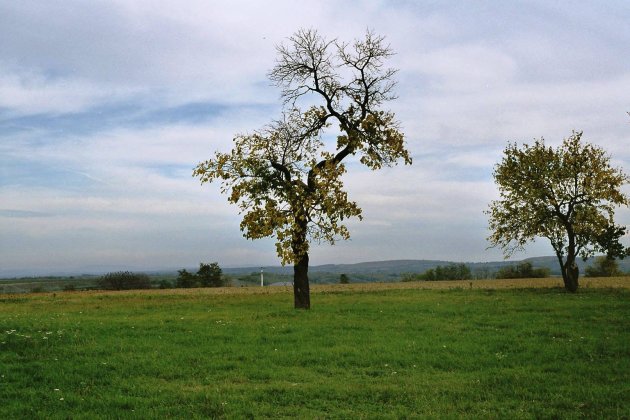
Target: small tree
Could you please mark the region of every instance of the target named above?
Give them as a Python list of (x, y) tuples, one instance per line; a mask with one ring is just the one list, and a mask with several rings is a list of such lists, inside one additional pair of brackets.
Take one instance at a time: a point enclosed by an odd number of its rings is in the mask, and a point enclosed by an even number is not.
[[(287, 43), (277, 48), (278, 58), (269, 76), (282, 90), (285, 107), (282, 117), (265, 128), (252, 134), (236, 135), (231, 153), (216, 153), (215, 157), (198, 165), (193, 173), (204, 183), (219, 180), (222, 185), (222, 192), (228, 194), (228, 201), (239, 206), (243, 215), (240, 227), (247, 239), (275, 237), (277, 252), (283, 264), (294, 263), (294, 307), (310, 309), (310, 292), (308, 275), (309, 257), (309, 243), (313, 241), (334, 244), (338, 239), (349, 239), (349, 232), (343, 222), (352, 216), (361, 219), (361, 210), (355, 202), (349, 200), (341, 178), (346, 171), (343, 160), (357, 154), (360, 163), (374, 170), (401, 160), (412, 163), (393, 113), (381, 108), (384, 103), (393, 99), (394, 75), (396, 71), (385, 67), (385, 60), (393, 54), (383, 38), (368, 32), (363, 40), (356, 41), (351, 45), (334, 40), (329, 42), (314, 30), (300, 30)], [(334, 141), (325, 141), (321, 135), (334, 123), (338, 130)], [(307, 100), (309, 107), (300, 110), (298, 102)]]
[(349, 284), (349, 277), (345, 274), (341, 274), (340, 276), (339, 283), (342, 284)]
[(511, 143), (505, 150), (503, 160), (495, 166), (494, 177), (501, 199), (491, 202), (488, 212), (491, 235), (488, 239), (492, 245), (501, 247), (506, 257), (519, 250), (536, 237), (544, 237), (549, 239), (557, 257), (566, 289), (574, 293), (578, 288), (579, 270), (576, 263), (576, 257), (586, 258), (596, 252), (603, 252), (611, 257), (627, 255), (630, 249), (624, 249), (619, 240), (625, 233), (625, 227), (615, 225), (613, 219), (615, 206), (629, 205), (629, 197), (620, 190), (630, 179), (623, 171), (610, 165), (610, 157), (600, 148), (591, 144), (581, 142), (582, 132), (575, 132), (557, 148), (547, 147), (542, 138), (531, 145), (524, 144), (522, 149)]
[(217, 261), (209, 264), (204, 263), (200, 263), (197, 273), (193, 274), (184, 269), (178, 271), (178, 276), (176, 282), (176, 287), (181, 288), (208, 287), (220, 287), (229, 285), (229, 281), (222, 275), (222, 271)]
[(585, 277), (609, 277), (622, 276), (623, 274), (619, 268), (617, 261), (613, 258), (606, 256), (598, 256), (595, 260), (593, 265), (586, 267), (585, 272)]
[(212, 262), (214, 263), (208, 264), (200, 263), (200, 267), (197, 273), (200, 283), (204, 287), (220, 287), (224, 285), (222, 274), (222, 271), (217, 262)]
[(176, 288), (191, 288), (197, 286), (197, 279), (195, 275), (189, 272), (185, 269), (183, 269), (178, 271), (178, 276), (176, 282)]

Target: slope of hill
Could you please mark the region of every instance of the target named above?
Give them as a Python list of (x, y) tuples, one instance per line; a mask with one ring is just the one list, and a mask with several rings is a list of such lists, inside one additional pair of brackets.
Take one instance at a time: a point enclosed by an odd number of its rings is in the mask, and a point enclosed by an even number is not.
[[(440, 260), (389, 260), (387, 261), (375, 261), (350, 264), (333, 264), (317, 265), (309, 267), (309, 277), (313, 283), (337, 283), (341, 274), (347, 274), (352, 282), (396, 281), (400, 280), (401, 275), (408, 273), (422, 273), (440, 266), (446, 266), (450, 264), (461, 264), (457, 262)], [(551, 275), (561, 275), (556, 257), (546, 256), (525, 259), (518, 261), (500, 261), (477, 263), (465, 263), (470, 269), (474, 278), (485, 278), (490, 277), (502, 267), (513, 265), (526, 261), (531, 263), (534, 268), (549, 268)], [(259, 281), (261, 267), (253, 266), (243, 267), (224, 267), (222, 272), (236, 279), (242, 279), (247, 283), (255, 283)], [(265, 283), (289, 281), (293, 274), (293, 266), (263, 266)], [(98, 267), (100, 269), (80, 271), (89, 274), (67, 273), (58, 273), (53, 275), (60, 278), (89, 277), (103, 274), (108, 271), (121, 271), (116, 267)], [(129, 270), (146, 273), (153, 277), (159, 277), (163, 276), (172, 279), (177, 278), (177, 269), (171, 270)], [(4, 272), (0, 271), (0, 279), (17, 279), (26, 275), (15, 272)], [(630, 258), (618, 261), (620, 270), (630, 274)], [(577, 260), (582, 276), (586, 267), (593, 264), (593, 258), (585, 261)], [(33, 275), (27, 275), (33, 278), (49, 277), (53, 274), (43, 272)], [(196, 267), (189, 267), (188, 271), (195, 272)]]
[[(388, 261), (376, 261), (351, 264), (334, 264), (318, 265), (309, 267), (309, 276), (314, 283), (337, 282), (341, 273), (350, 276), (353, 281), (398, 281), (401, 275), (407, 273), (422, 273), (430, 269), (451, 264), (461, 264), (457, 262), (438, 260), (390, 260)], [(477, 263), (463, 263), (468, 266), (475, 277), (489, 277), (502, 267), (513, 265), (523, 262), (530, 262), (534, 268), (549, 268), (551, 275), (560, 275), (559, 265), (556, 257), (548, 256), (530, 258), (518, 261), (500, 261)], [(293, 274), (293, 266), (268, 266), (263, 268), (266, 278), (281, 281)], [(261, 267), (239, 267), (237, 268), (225, 268), (223, 272), (235, 276), (259, 276)], [(630, 272), (630, 259), (618, 260), (621, 271)], [(579, 259), (578, 265), (583, 275), (585, 268), (593, 263), (593, 258), (586, 261)]]

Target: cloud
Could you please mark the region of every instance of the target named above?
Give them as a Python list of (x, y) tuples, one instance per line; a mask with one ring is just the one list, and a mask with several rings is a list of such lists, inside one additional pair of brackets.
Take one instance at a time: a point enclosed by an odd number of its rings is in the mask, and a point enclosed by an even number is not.
[(29, 114), (41, 114), (45, 113), (56, 114), (79, 112), (101, 103), (115, 101), (116, 96), (120, 97), (131, 94), (131, 89), (124, 90), (114, 87), (98, 86), (85, 80), (65, 78), (52, 80), (44, 75), (33, 71), (12, 71), (0, 68), (0, 117), (2, 117), (2, 108), (10, 116)]
[[(372, 172), (351, 161), (345, 181), (349, 194), (364, 210), (364, 222), (350, 221), (352, 240), (332, 247), (313, 245), (313, 262), (346, 262), (396, 258), (484, 260), (502, 257), (497, 250), (486, 250), (487, 221), (483, 211), (497, 194), (490, 175), (508, 141), (527, 142), (543, 136), (549, 144), (557, 144), (574, 129), (584, 130), (586, 139), (605, 147), (619, 166), (630, 167), (628, 100), (630, 88), (627, 11), (624, 5), (583, 3), (567, 6), (535, 1), (522, 4), (490, 2), (472, 4), (398, 1), (249, 2), (164, 1), (132, 0), (44, 2), (27, 0), (0, 3), (0, 157), (0, 189), (4, 210), (0, 211), (0, 266), (74, 267), (107, 263), (136, 267), (193, 264), (211, 259), (226, 265), (276, 263), (273, 240), (245, 241), (240, 234), (238, 209), (228, 205), (216, 185), (202, 186), (191, 175), (192, 168), (217, 150), (228, 151), (234, 134), (256, 130), (280, 115), (279, 91), (265, 77), (274, 62), (276, 46), (299, 28), (316, 28), (328, 37), (348, 41), (361, 36), (368, 27), (386, 36), (396, 54), (390, 64), (399, 69), (398, 99), (389, 104), (401, 122), (415, 164)], [(550, 252), (544, 241), (531, 246), (523, 256)], [(627, 209), (618, 212), (619, 223), (630, 223)]]
[(0, 217), (11, 218), (28, 218), (26, 219), (35, 218), (50, 217), (51, 215), (50, 213), (34, 211), (25, 210), (7, 209), (0, 209)]

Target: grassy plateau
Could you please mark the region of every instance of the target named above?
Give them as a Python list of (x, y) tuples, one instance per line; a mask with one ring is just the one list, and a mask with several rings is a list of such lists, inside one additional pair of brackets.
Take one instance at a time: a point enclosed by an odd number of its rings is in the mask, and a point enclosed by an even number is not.
[(630, 286), (628, 278), (611, 281), (586, 280), (577, 294), (565, 293), (557, 280), (502, 282), (425, 282), (313, 287), (311, 311), (293, 310), (291, 290), (282, 287), (136, 291), (132, 292), (71, 292), (0, 295), (0, 418), (419, 418), (630, 418)]

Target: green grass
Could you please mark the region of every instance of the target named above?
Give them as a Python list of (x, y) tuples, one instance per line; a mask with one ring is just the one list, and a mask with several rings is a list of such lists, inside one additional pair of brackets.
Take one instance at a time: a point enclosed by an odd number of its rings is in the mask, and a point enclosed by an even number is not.
[(290, 294), (210, 294), (166, 292), (122, 293), (70, 293), (0, 296), (0, 418), (401, 418), (406, 417), (549, 418), (630, 418), (630, 290), (594, 289), (568, 294), (559, 289), (493, 290), (380, 290), (357, 292), (319, 292), (315, 289), (312, 311), (294, 311)]

